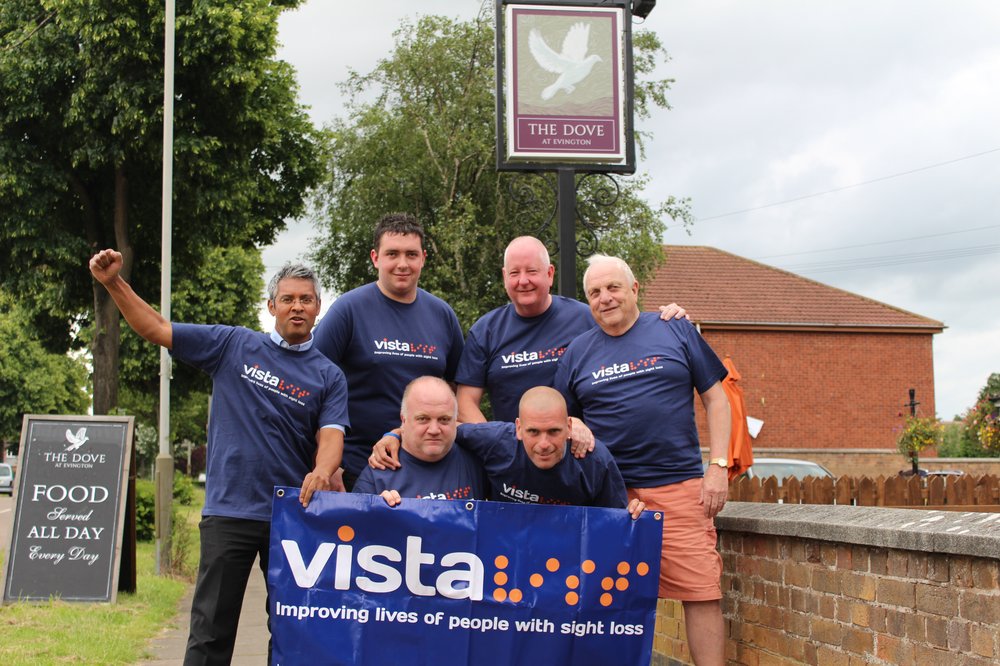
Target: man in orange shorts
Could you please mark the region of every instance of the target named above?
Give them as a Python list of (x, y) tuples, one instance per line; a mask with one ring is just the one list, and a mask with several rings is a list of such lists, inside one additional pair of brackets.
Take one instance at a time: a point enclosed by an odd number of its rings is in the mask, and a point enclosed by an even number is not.
[[(723, 508), (727, 497), (727, 451), (731, 424), (728, 400), (720, 382), (728, 374), (715, 354), (688, 320), (660, 320), (656, 313), (639, 313), (638, 298), (639, 286), (627, 264), (619, 258), (597, 255), (590, 258), (583, 289), (598, 327), (575, 337), (558, 362), (554, 387), (565, 395), (571, 414), (578, 415), (612, 453), (625, 481), (630, 498), (645, 502), (646, 508), (664, 512), (659, 596), (677, 599), (683, 602), (689, 647), (698, 666), (722, 666), (724, 659), (724, 625), (721, 607), (721, 558), (717, 550), (713, 517)], [(694, 420), (694, 394), (697, 389), (708, 415), (711, 466), (703, 473), (698, 435)]]

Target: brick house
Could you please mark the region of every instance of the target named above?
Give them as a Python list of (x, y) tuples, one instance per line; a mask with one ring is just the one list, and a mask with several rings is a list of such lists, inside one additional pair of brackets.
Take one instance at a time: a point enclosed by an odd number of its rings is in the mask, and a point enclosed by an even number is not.
[[(907, 412), (908, 389), (915, 388), (919, 415), (935, 415), (932, 336), (943, 331), (944, 323), (710, 247), (665, 245), (666, 261), (643, 289), (643, 304), (681, 303), (720, 358), (730, 355), (741, 375), (749, 415), (765, 422), (753, 448), (895, 448), (896, 430)], [(705, 433), (704, 411), (698, 403), (698, 431)]]

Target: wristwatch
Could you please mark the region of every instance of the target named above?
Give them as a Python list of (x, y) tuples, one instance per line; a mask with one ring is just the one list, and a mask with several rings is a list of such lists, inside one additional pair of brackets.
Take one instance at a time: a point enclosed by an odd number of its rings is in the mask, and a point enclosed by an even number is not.
[(719, 457), (721, 458), (716, 458), (709, 460), (709, 465), (716, 465), (725, 469), (728, 469), (729, 465), (728, 463), (728, 459), (723, 457)]

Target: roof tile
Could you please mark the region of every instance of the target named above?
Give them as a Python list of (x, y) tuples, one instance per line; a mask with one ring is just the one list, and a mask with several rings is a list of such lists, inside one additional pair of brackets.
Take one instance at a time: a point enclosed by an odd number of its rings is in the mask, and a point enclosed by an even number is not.
[(644, 285), (643, 302), (652, 306), (673, 302), (681, 304), (695, 322), (735, 325), (798, 327), (858, 327), (863, 328), (934, 329), (937, 333), (945, 327), (943, 323), (770, 266), (711, 247), (664, 245), (666, 262), (660, 266), (653, 279)]

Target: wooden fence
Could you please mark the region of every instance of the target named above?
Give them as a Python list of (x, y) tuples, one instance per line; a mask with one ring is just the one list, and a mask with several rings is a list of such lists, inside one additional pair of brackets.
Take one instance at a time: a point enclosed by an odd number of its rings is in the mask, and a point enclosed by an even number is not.
[(775, 476), (764, 479), (743, 477), (733, 480), (729, 487), (729, 499), (735, 501), (804, 504), (833, 504), (906, 508), (932, 508), (942, 510), (1000, 512), (1000, 479), (993, 475), (974, 476), (973, 475), (941, 477), (896, 476), (871, 478), (842, 476), (836, 479), (808, 477), (802, 481), (790, 476), (783, 484)]

